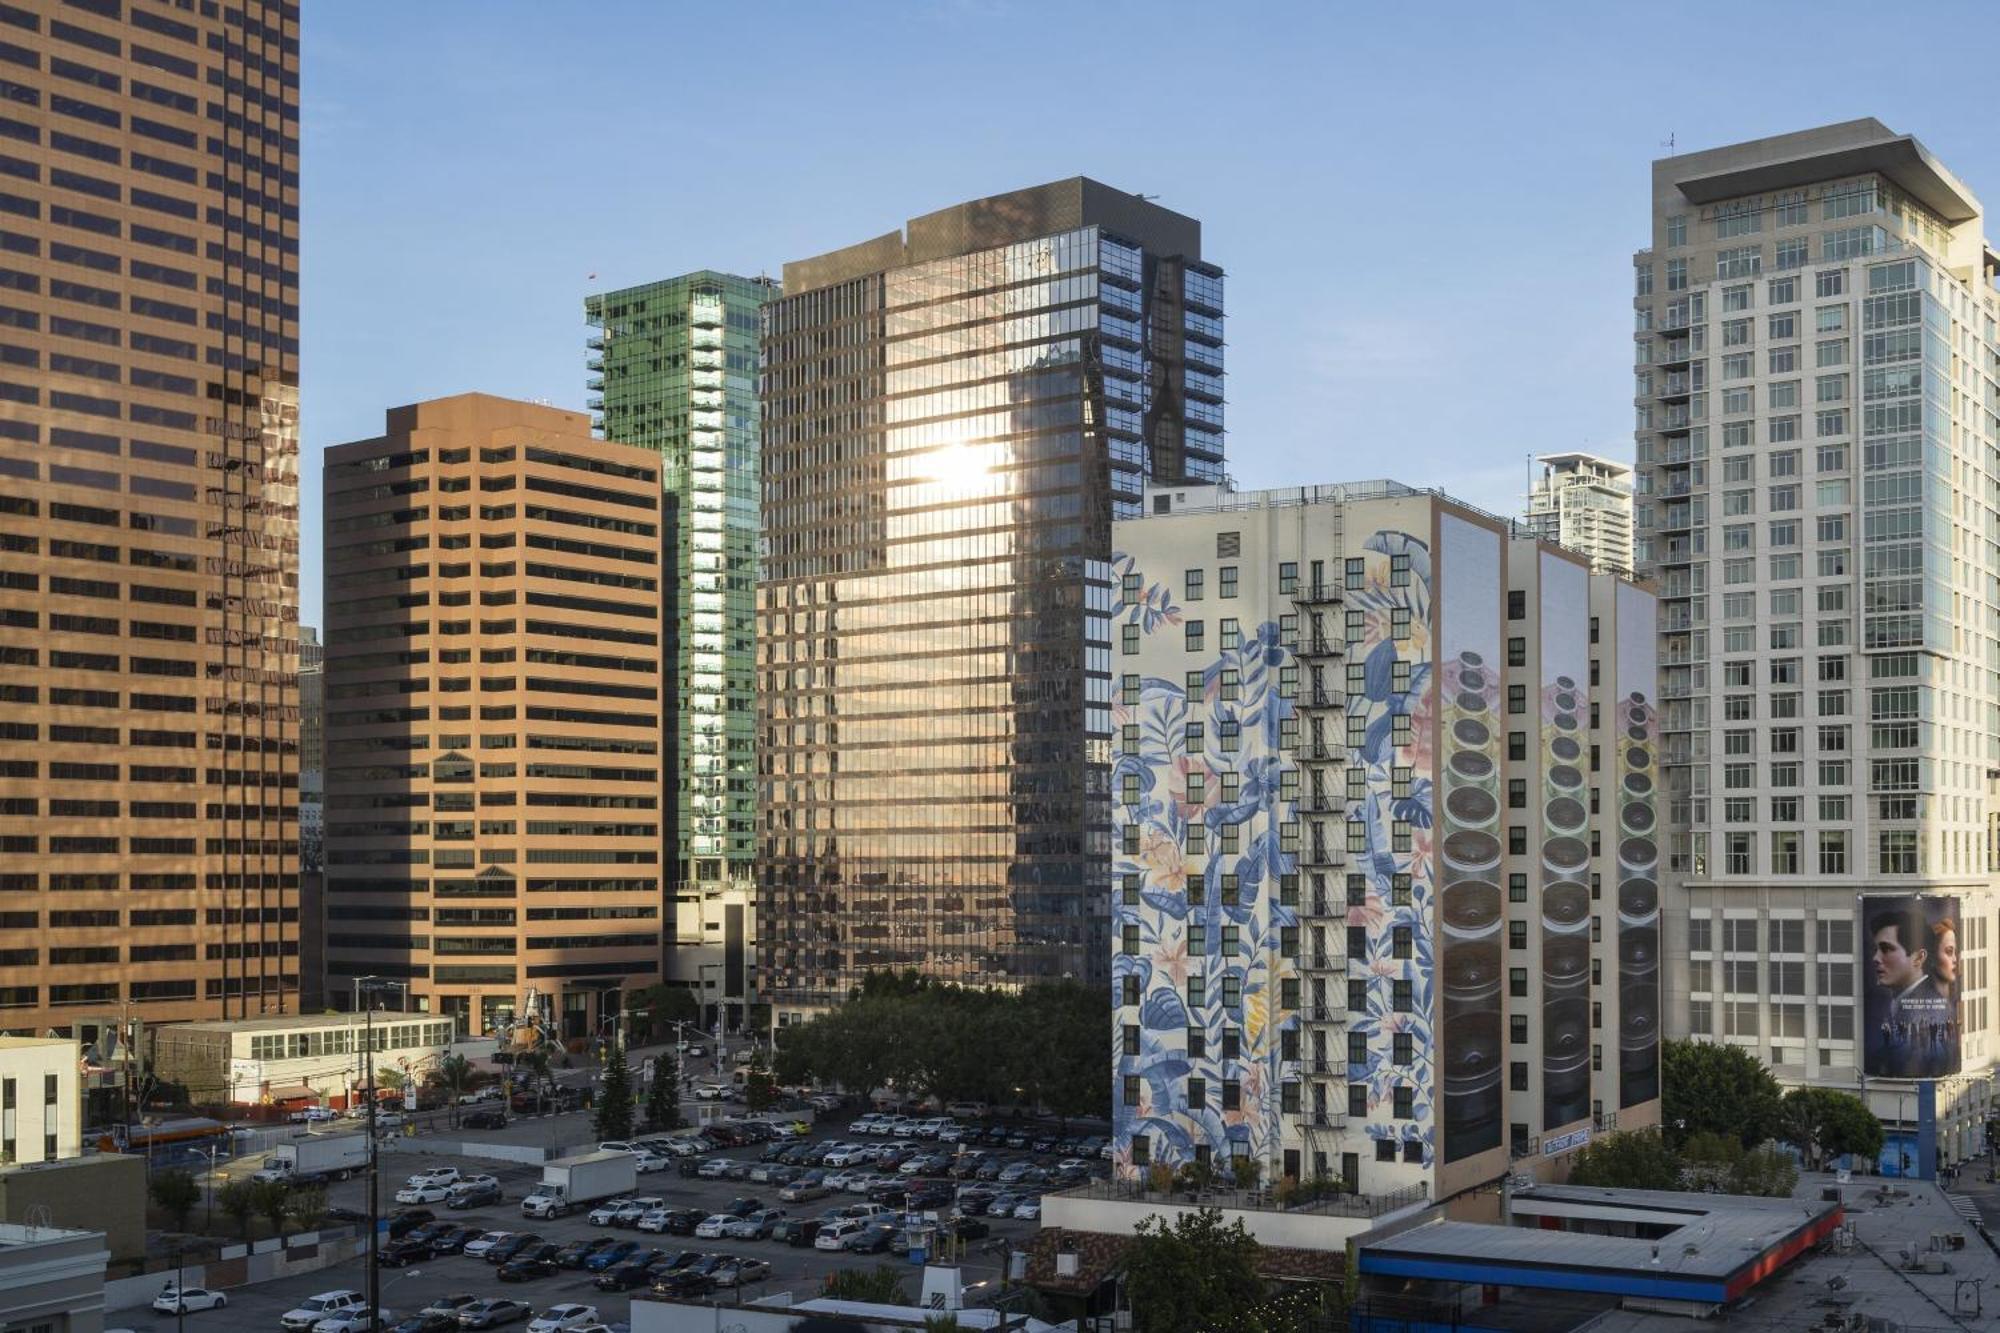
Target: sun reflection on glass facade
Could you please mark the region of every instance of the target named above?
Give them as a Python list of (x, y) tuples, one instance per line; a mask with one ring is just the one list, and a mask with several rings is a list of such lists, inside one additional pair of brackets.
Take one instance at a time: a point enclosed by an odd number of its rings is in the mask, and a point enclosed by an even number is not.
[(947, 980), (1007, 986), (1066, 976), (1103, 980), (1109, 901), (1110, 520), (1137, 513), (1145, 481), (1219, 477), (1222, 452), (1222, 274), (1199, 260), (1198, 223), (1080, 178), (977, 202), (912, 221), (908, 231), (786, 268), (785, 296), (766, 307), (764, 354), (765, 568), (759, 596), (759, 718), (764, 805), (760, 854), (761, 972), (781, 1017), (839, 999), (869, 969), (911, 967)]

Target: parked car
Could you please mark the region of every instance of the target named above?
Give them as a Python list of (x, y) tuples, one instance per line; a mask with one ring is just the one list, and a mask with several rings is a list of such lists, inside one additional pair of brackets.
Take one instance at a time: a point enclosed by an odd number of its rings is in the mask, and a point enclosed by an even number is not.
[(433, 1299), (418, 1313), (423, 1314), (440, 1314), (451, 1318), (455, 1324), (457, 1314), (463, 1309), (477, 1302), (480, 1298), (470, 1293), (454, 1293)]
[(658, 1261), (659, 1251), (646, 1251), (625, 1262), (614, 1266), (597, 1275), (593, 1283), (598, 1289), (610, 1292), (626, 1291), (649, 1285), (654, 1275), (654, 1266)]
[(738, 1220), (730, 1213), (716, 1213), (709, 1216), (696, 1226), (693, 1235), (699, 1239), (719, 1239), (726, 1235), (728, 1227)]
[(822, 1174), (815, 1170), (783, 1186), (778, 1193), (779, 1200), (786, 1202), (803, 1202), (825, 1197), (831, 1193)]
[(806, 1218), (788, 1218), (776, 1225), (772, 1232), (771, 1239), (796, 1247), (811, 1246), (823, 1224), (819, 1220)]
[(554, 1242), (543, 1242), (522, 1249), (498, 1268), (497, 1279), (504, 1282), (521, 1281), (556, 1276), (562, 1271), (558, 1260), (562, 1247)]
[(281, 1327), (291, 1333), (306, 1333), (323, 1318), (363, 1308), (366, 1304), (365, 1298), (357, 1292), (342, 1289), (320, 1293), (307, 1298), (280, 1317)]
[(486, 1251), (483, 1257), (486, 1262), (496, 1266), (505, 1264), (524, 1251), (543, 1242), (541, 1236), (531, 1233), (513, 1233)]
[(564, 1302), (550, 1307), (528, 1325), (527, 1333), (570, 1333), (601, 1322), (596, 1307), (572, 1302)]
[(662, 1273), (655, 1277), (650, 1287), (654, 1294), (675, 1297), (696, 1297), (715, 1291), (716, 1285), (711, 1275), (696, 1265), (689, 1265)]
[(867, 1223), (844, 1239), (842, 1249), (850, 1253), (862, 1254), (879, 1253), (887, 1250), (889, 1243), (898, 1228), (892, 1223), (873, 1222)]
[(591, 1226), (612, 1226), (619, 1210), (632, 1201), (632, 1196), (620, 1196), (601, 1202), (586, 1215), (586, 1220)]
[(579, 1239), (563, 1248), (558, 1258), (560, 1266), (566, 1269), (580, 1269), (590, 1256), (616, 1243), (615, 1238), (607, 1236)]
[(443, 1184), (407, 1185), (395, 1193), (394, 1200), (400, 1204), (425, 1204), (446, 1202), (450, 1193), (449, 1188)]
[(177, 1314), (225, 1308), (228, 1303), (225, 1294), (200, 1287), (176, 1288), (170, 1284), (153, 1300), (151, 1308), (158, 1313)]
[(767, 1279), (771, 1273), (771, 1264), (764, 1260), (752, 1257), (734, 1257), (718, 1267), (711, 1276), (718, 1287), (734, 1288)]
[(670, 1163), (667, 1158), (645, 1150), (634, 1152), (636, 1171), (640, 1173), (652, 1173), (665, 1170)]
[(388, 1234), (391, 1239), (399, 1239), (422, 1225), (436, 1220), (436, 1216), (432, 1211), (422, 1208), (412, 1208), (399, 1211), (390, 1218), (388, 1224)]
[(455, 1316), (431, 1311), (421, 1311), (402, 1319), (389, 1327), (388, 1333), (446, 1333), (459, 1327)]
[(457, 1317), (462, 1328), (482, 1329), (495, 1327), (527, 1318), (532, 1312), (529, 1306), (522, 1301), (501, 1297), (492, 1297), (482, 1299), (462, 1308)]
[(477, 1183), (463, 1182), (451, 1188), (445, 1199), (447, 1207), (458, 1209), (478, 1207), (503, 1202), (504, 1194), (498, 1181), (489, 1177)]
[(842, 1218), (828, 1222), (820, 1228), (813, 1241), (814, 1248), (821, 1251), (838, 1252), (843, 1250), (847, 1240), (862, 1231), (867, 1224), (859, 1218)]
[(665, 1200), (657, 1196), (643, 1196), (626, 1199), (615, 1212), (612, 1219), (612, 1225), (622, 1227), (636, 1227), (637, 1223), (649, 1212), (665, 1207)]
[(1041, 1201), (1038, 1197), (1025, 1200), (1017, 1204), (1011, 1213), (1016, 1220), (1039, 1220), (1041, 1209)]
[(429, 1241), (407, 1237), (378, 1248), (376, 1256), (378, 1265), (384, 1267), (402, 1267), (429, 1259), (434, 1252)]
[(393, 1313), (386, 1309), (372, 1311), (365, 1307), (361, 1309), (329, 1316), (312, 1325), (311, 1333), (385, 1333), (395, 1320)]
[(461, 1127), (470, 1129), (493, 1130), (504, 1129), (508, 1123), (507, 1115), (499, 1109), (481, 1109), (465, 1114), (460, 1121)]
[(453, 1167), (436, 1167), (417, 1172), (406, 1179), (406, 1184), (412, 1186), (438, 1185), (447, 1187), (458, 1182), (463, 1178), (460, 1171)]
[(725, 1229), (725, 1234), (731, 1239), (760, 1240), (767, 1238), (775, 1224), (785, 1217), (783, 1210), (763, 1209), (731, 1222)]
[(481, 1229), (473, 1226), (456, 1225), (434, 1235), (429, 1241), (434, 1255), (445, 1255), (461, 1253), (465, 1245), (482, 1234)]
[(310, 1124), (331, 1122), (338, 1119), (338, 1114), (330, 1108), (322, 1106), (311, 1106), (291, 1112), (288, 1116), (289, 1122)]
[(584, 1269), (591, 1272), (601, 1272), (637, 1253), (642, 1247), (639, 1242), (631, 1240), (619, 1240), (591, 1254), (583, 1264)]
[(496, 1246), (505, 1242), (519, 1233), (506, 1231), (488, 1231), (466, 1244), (462, 1251), (467, 1257), (483, 1258)]

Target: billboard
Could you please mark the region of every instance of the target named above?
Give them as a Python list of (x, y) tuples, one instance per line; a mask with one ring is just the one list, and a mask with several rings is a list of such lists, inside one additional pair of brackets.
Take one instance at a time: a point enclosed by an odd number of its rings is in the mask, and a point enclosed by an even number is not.
[(1617, 785), (1613, 799), (1617, 820), (1617, 874), (1619, 1061), (1619, 1106), (1625, 1109), (1659, 1097), (1660, 934), (1659, 845), (1656, 775), (1658, 729), (1655, 602), (1651, 593), (1623, 582), (1616, 589), (1618, 695), (1610, 707)]
[(1440, 1069), (1443, 1095), (1440, 1120), (1442, 1161), (1449, 1163), (1502, 1146), (1504, 1061), (1502, 831), (1502, 632), (1504, 554), (1499, 533), (1447, 513), (1440, 515), (1441, 570), (1438, 669), (1441, 810), (1438, 825), (1442, 853), (1439, 868)]
[(1873, 1078), (1933, 1079), (1958, 1073), (1961, 1060), (1959, 941), (1960, 899), (1947, 896), (1894, 895), (1862, 897), (1862, 940), (1864, 1072)]
[(1589, 580), (1587, 567), (1552, 551), (1539, 551), (1540, 684), (1539, 688), (1541, 855), (1539, 885), (1541, 953), (1542, 1131), (1546, 1134), (1585, 1120), (1591, 1115), (1594, 1030), (1591, 986), (1594, 921), (1589, 803), (1591, 798)]

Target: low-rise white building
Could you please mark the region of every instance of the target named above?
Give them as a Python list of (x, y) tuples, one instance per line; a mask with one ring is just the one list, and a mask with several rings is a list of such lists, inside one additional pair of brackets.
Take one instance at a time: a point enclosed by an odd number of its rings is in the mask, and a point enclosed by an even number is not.
[(0, 1163), (15, 1164), (41, 1163), (79, 1156), (81, 1149), (80, 1122), (80, 1046), (74, 1039), (0, 1037)]
[(104, 1326), (104, 1289), (109, 1256), (102, 1233), (0, 1222), (0, 1327), (32, 1333), (102, 1333)]
[[(154, 1035), (154, 1073), (164, 1082), (181, 1085), (195, 1104), (228, 1101), (243, 1103), (329, 1102), (344, 1105), (352, 1089), (365, 1081), (364, 1056), (368, 1049), (370, 1026), (364, 1013), (271, 1016), (237, 1020), (186, 1023), (160, 1028)], [(447, 1052), (456, 1034), (453, 1019), (444, 1016), (377, 1012), (371, 1025), (376, 1070), (392, 1069), (418, 1082)]]

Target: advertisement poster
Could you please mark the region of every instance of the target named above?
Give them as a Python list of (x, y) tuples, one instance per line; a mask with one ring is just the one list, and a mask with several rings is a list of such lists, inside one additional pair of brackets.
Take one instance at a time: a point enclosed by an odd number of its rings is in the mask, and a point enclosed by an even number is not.
[(1585, 1120), (1591, 1114), (1593, 1050), (1597, 1038), (1592, 1016), (1593, 907), (1589, 802), (1591, 798), (1590, 713), (1589, 575), (1586, 567), (1551, 551), (1539, 554), (1541, 655), (1540, 715), (1541, 904), (1542, 1052), (1542, 1130), (1546, 1135)]
[(1870, 1078), (1932, 1079), (1958, 1073), (1961, 1061), (1959, 940), (1960, 900), (1954, 896), (1864, 896), (1862, 903), (1864, 1070)]

